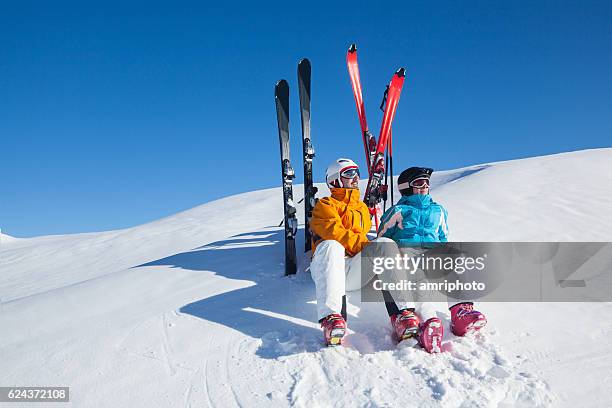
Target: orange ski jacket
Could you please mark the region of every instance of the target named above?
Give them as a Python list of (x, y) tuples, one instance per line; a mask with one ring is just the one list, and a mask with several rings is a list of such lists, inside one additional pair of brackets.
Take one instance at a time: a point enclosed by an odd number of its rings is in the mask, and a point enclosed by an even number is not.
[(369, 242), (367, 235), (372, 225), (368, 208), (360, 199), (360, 193), (359, 189), (331, 188), (331, 197), (326, 197), (319, 199), (313, 210), (313, 214), (310, 223), (310, 227), (313, 237), (313, 255), (318, 244), (324, 240), (335, 240), (344, 246), (347, 255), (353, 256), (360, 252)]

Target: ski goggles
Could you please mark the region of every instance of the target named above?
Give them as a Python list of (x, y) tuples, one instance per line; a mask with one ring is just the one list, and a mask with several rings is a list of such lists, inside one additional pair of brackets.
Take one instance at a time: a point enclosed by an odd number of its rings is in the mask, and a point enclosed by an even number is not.
[(340, 176), (347, 179), (352, 179), (356, 176), (360, 176), (360, 174), (359, 169), (355, 167), (351, 167), (341, 171)]
[(409, 183), (409, 185), (410, 187), (421, 188), (429, 187), (429, 178), (418, 178)]

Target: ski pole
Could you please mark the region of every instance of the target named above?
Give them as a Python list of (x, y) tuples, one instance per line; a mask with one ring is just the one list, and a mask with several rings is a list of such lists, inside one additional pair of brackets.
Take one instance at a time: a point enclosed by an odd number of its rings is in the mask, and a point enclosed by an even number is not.
[[(389, 155), (388, 150), (389, 152), (388, 145), (387, 148), (385, 162), (385, 188), (388, 189), (389, 181), (388, 177), (389, 171), (389, 163), (388, 159)], [(383, 214), (386, 210), (387, 196), (385, 194), (383, 201)]]
[(394, 175), (393, 168), (393, 163), (392, 142), (392, 131), (390, 131), (388, 149), (389, 167), (390, 171), (391, 197), (391, 206), (395, 205), (394, 204), (394, 192), (393, 194), (394, 187), (394, 183), (393, 179)]

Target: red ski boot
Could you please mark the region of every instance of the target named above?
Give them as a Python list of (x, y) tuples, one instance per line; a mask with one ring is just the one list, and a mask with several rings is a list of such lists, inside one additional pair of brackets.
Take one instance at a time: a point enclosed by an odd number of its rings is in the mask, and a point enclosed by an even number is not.
[(433, 317), (421, 324), (418, 336), (419, 345), (429, 353), (437, 353), (441, 352), (441, 344), (443, 337), (443, 326), (441, 320), (435, 317)]
[(451, 314), (451, 331), (457, 336), (463, 336), (472, 331), (477, 331), (486, 325), (487, 321), (484, 315), (477, 311), (473, 310), (473, 302), (465, 302), (463, 303), (458, 303), (450, 308)]
[(346, 330), (346, 323), (343, 317), (339, 314), (331, 314), (325, 317), (321, 323), (321, 327), (323, 328), (325, 342), (327, 346), (336, 346), (342, 344), (342, 338), (344, 337)]
[(414, 313), (411, 309), (402, 309), (399, 314), (390, 316), (391, 321), (397, 341), (400, 342), (403, 340), (416, 337), (419, 327), (420, 320)]

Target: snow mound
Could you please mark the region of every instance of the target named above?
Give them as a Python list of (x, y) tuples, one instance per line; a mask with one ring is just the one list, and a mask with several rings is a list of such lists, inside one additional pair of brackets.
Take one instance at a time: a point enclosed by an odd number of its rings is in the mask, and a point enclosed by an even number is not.
[[(449, 406), (572, 406), (585, 403), (610, 407), (612, 396), (599, 386), (612, 369), (612, 356), (608, 353), (612, 340), (611, 303), (570, 304), (492, 303), (478, 305), (490, 321), (480, 334), (459, 339), (446, 330), (441, 354), (429, 355), (409, 344), (395, 345), (383, 304), (360, 303), (358, 293), (349, 293), (349, 332), (346, 348), (324, 348), (316, 319), (313, 284), (306, 269), (308, 258), (300, 258), (300, 274), (283, 278), (282, 201), (280, 187), (223, 198), (148, 224), (115, 231), (18, 239), (3, 236), (0, 251), (0, 350), (0, 384), (34, 385), (49, 384), (70, 386), (73, 406)], [(452, 240), (533, 241), (609, 241), (612, 235), (612, 149), (599, 149), (481, 165), (434, 173), (431, 195), (448, 208)], [(301, 198), (303, 186), (294, 187), (296, 201)], [(304, 248), (300, 230), (297, 248)], [(303, 220), (303, 207), (298, 208), (298, 219)]]
[(13, 237), (4, 233), (0, 233), (0, 244), (14, 241), (17, 239)]

